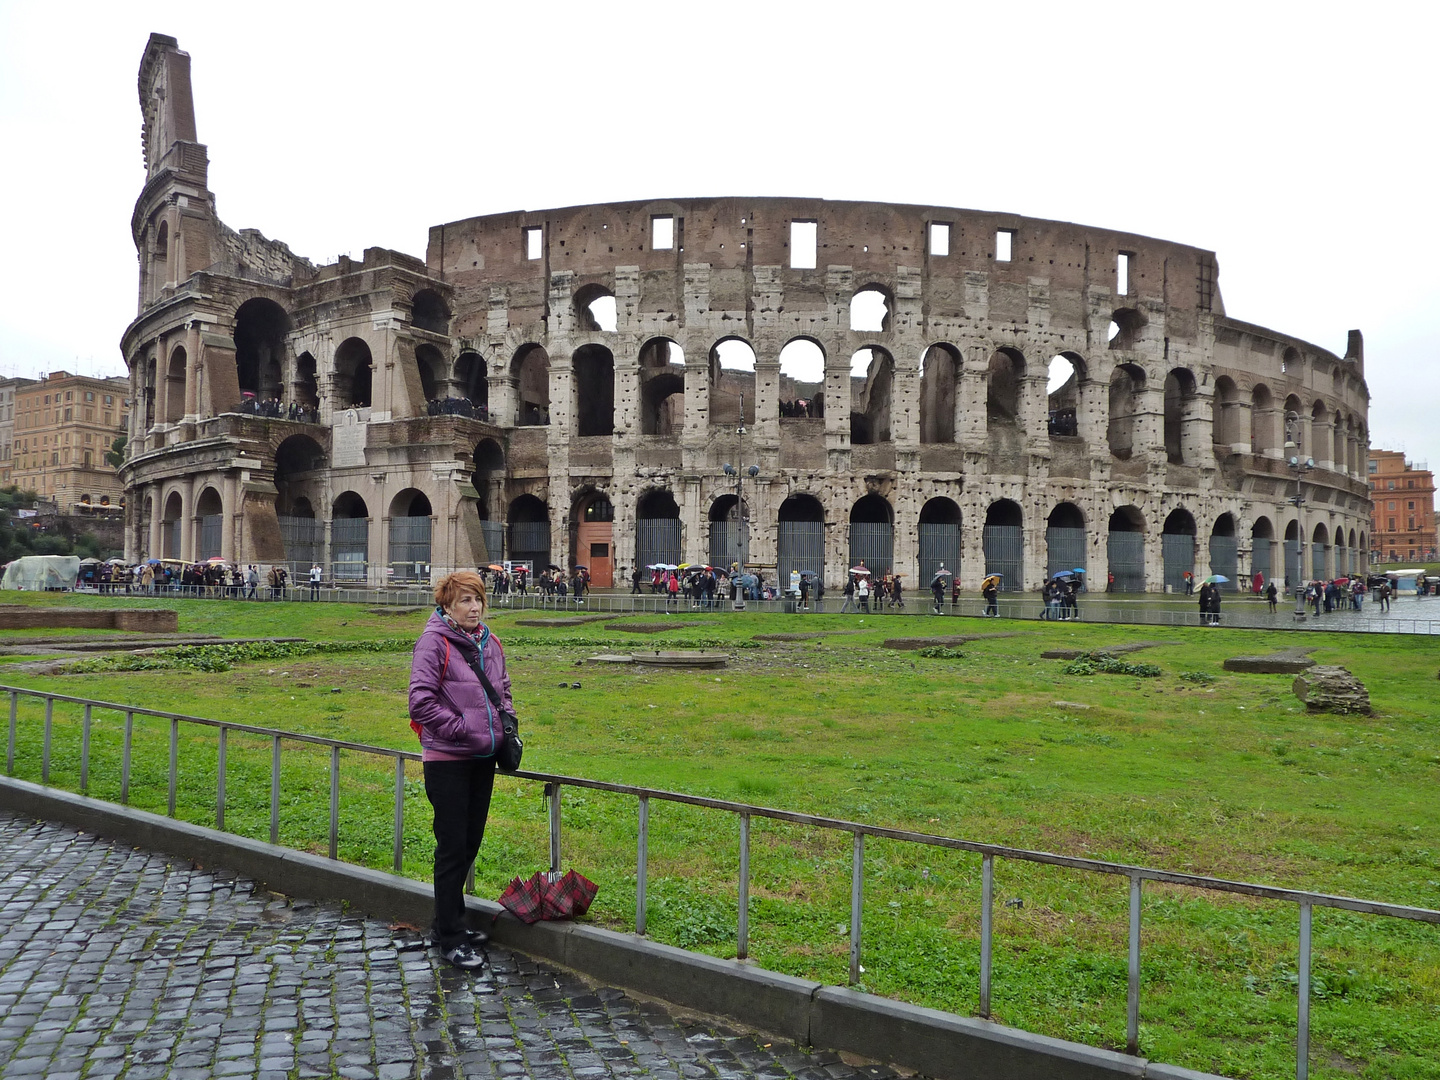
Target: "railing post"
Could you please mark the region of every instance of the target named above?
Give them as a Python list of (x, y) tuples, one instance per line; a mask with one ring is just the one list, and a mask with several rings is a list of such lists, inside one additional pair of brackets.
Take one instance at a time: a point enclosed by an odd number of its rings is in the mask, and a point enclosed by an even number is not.
[(979, 1015), (983, 1018), (989, 1018), (991, 1011), (992, 933), (993, 898), (993, 855), (985, 854), (982, 858), (982, 906), (981, 915)]
[(404, 839), (405, 760), (403, 756), (397, 754), (395, 760), (394, 834), (393, 868), (395, 873), (401, 873), (403, 861)]
[(269, 834), (271, 844), (278, 844), (279, 838), (280, 779), (281, 771), (281, 740), (278, 735), (272, 738), (272, 749)]
[(17, 738), (18, 706), (19, 693), (12, 691), (9, 695), (10, 701), (6, 766), (7, 775), (14, 776)]
[(80, 765), (80, 793), (84, 795), (88, 794), (88, 781), (92, 718), (92, 707), (89, 703), (83, 709), (81, 758)]
[(48, 783), (52, 742), (53, 714), (54, 701), (52, 697), (46, 697), (45, 715), (43, 733), (42, 756), (42, 783)]
[(548, 783), (545, 788), (549, 801), (549, 851), (550, 875), (552, 882), (559, 876), (561, 861), (561, 785), (557, 783)]
[(1308, 1080), (1310, 1009), (1310, 990), (1312, 927), (1312, 907), (1309, 901), (1302, 900), (1300, 904), (1298, 976), (1297, 1055), (1296, 1080)]
[(128, 709), (125, 713), (123, 738), (120, 800), (123, 805), (127, 805), (128, 801), (132, 763), (133, 731), (134, 713)]
[(332, 745), (331, 749), (329, 783), (330, 805), (329, 824), (328, 855), (332, 860), (338, 858), (339, 791), (339, 778), (340, 748)]
[(639, 798), (639, 811), (637, 847), (636, 931), (636, 935), (646, 935), (648, 857), (649, 797), (642, 794)]
[(749, 813), (741, 812), (740, 817), (739, 884), (738, 897), (737, 959), (744, 960), (748, 955), (748, 916), (750, 873), (750, 833), (751, 821)]
[(223, 724), (219, 729), (218, 739), (217, 760), (216, 828), (220, 831), (224, 831), (224, 825), (226, 794), (225, 786), (228, 739), (228, 729)]
[(1130, 881), (1128, 973), (1127, 1016), (1127, 1053), (1134, 1055), (1139, 1054), (1138, 1031), (1140, 977), (1140, 944), (1142, 879), (1137, 875), (1132, 875)]
[(175, 717), (171, 717), (171, 723), (169, 745), (168, 776), (168, 815), (173, 818), (176, 812), (178, 769), (178, 738), (179, 720)]
[(862, 923), (864, 834), (856, 830), (853, 839), (851, 896), (850, 932), (849, 983), (854, 986), (859, 982), (861, 973), (861, 935)]

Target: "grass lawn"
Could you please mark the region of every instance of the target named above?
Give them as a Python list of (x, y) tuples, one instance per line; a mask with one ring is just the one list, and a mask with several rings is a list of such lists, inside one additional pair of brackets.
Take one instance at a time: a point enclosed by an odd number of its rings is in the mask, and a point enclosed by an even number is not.
[[(659, 635), (628, 634), (599, 622), (553, 629), (519, 627), (510, 612), (491, 619), (506, 646), (531, 769), (665, 788), (971, 839), (1440, 908), (1440, 733), (1435, 720), (1440, 649), (1434, 639), (927, 618), (683, 613), (669, 619), (690, 624)], [(1147, 885), (1144, 912), (1141, 1051), (1155, 1059), (1240, 1077), (1293, 1077), (1297, 917), (1295, 906)], [(993, 1010), (998, 1021), (1098, 1045), (1124, 1048), (1126, 883), (1123, 879), (998, 861)], [(8, 681), (75, 695), (404, 748), (416, 746), (406, 723), (407, 653), (375, 652), (269, 660), (203, 674), (189, 669), (39, 678), (5, 672)], [(1312, 1076), (1440, 1077), (1440, 927), (1316, 909)], [(969, 1015), (978, 1002), (979, 857), (873, 839), (866, 847), (865, 989)], [(751, 956), (765, 967), (844, 984), (848, 954), (849, 836), (756, 820), (752, 832)], [(731, 816), (671, 804), (652, 804), (648, 928), (657, 939), (733, 957), (738, 826)], [(635, 801), (571, 788), (564, 794), (564, 860), (602, 884), (592, 918), (621, 929), (634, 926)], [(375, 614), (360, 606), (145, 601), (181, 610), (181, 631), (359, 641), (415, 636), (424, 615)], [(1318, 662), (1344, 664), (1370, 687), (1375, 717), (1309, 716), (1291, 694), (1289, 676), (1225, 674), (1224, 657), (1311, 646)], [(501, 779), (477, 876), (477, 892), (495, 897), (508, 879), (546, 863), (546, 809), (536, 784)], [(345, 755), (341, 855), (376, 866), (390, 866), (393, 766)], [(281, 842), (324, 851), (328, 808), (325, 754), (286, 744)], [(227, 828), (268, 837), (270, 742), (231, 736)], [(681, 672), (576, 663), (598, 651), (626, 651), (659, 641), (731, 646), (726, 670)], [(1124, 659), (1159, 665), (1161, 677), (1072, 676), (1038, 654), (1051, 647), (1091, 648), (1140, 641), (1159, 643)], [(179, 816), (214, 823), (214, 736), (183, 737)], [(135, 803), (164, 811), (167, 724), (138, 720)], [(428, 876), (428, 806), (415, 768), (407, 776), (406, 872)], [(97, 713), (91, 793), (116, 798), (119, 719)], [(1013, 633), (966, 643), (955, 660), (881, 648), (886, 636)], [(51, 782), (78, 782), (77, 712), (58, 706)], [(21, 705), (19, 775), (38, 779), (40, 705)], [(864, 631), (800, 641), (754, 642), (754, 634), (827, 630)], [(29, 597), (24, 602), (107, 606), (125, 599)]]

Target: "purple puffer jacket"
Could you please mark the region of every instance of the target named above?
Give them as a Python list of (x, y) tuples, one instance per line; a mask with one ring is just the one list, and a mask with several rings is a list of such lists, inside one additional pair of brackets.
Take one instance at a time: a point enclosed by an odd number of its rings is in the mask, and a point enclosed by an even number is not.
[[(409, 715), (423, 747), (444, 753), (487, 757), (495, 755), (504, 738), (500, 715), (496, 715), (483, 686), (466, 658), (475, 656), (475, 642), (446, 624), (438, 613), (432, 614), (414, 648), (409, 694)], [(510, 682), (500, 641), (484, 627), (480, 637), (480, 663), (497, 694), (503, 710), (513, 712)]]

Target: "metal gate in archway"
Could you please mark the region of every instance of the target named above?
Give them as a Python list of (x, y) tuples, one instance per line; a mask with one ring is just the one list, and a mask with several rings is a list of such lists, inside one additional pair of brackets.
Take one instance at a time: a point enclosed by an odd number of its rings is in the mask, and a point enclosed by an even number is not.
[(1234, 536), (1211, 536), (1209, 543), (1209, 551), (1210, 573), (1227, 577), (1229, 582), (1220, 586), (1223, 591), (1235, 591), (1239, 588), (1237, 579), (1238, 569), (1238, 541)]
[(529, 562), (535, 575), (543, 572), (549, 564), (551, 556), (550, 543), (550, 525), (548, 521), (511, 521), (508, 526), (509, 545), (507, 555), (512, 562)]
[(1140, 532), (1111, 531), (1108, 535), (1107, 556), (1109, 571), (1114, 577), (1112, 592), (1144, 592), (1146, 588), (1145, 565), (1145, 535)]
[(221, 551), (224, 517), (218, 514), (202, 516), (200, 520), (199, 543), (196, 555), (197, 560), (204, 560), (211, 557), (217, 557), (221, 555)]
[(1164, 533), (1161, 538), (1162, 546), (1164, 585), (1173, 592), (1185, 592), (1185, 574), (1194, 572), (1195, 538), (1193, 534), (1180, 534)]
[(891, 573), (893, 566), (893, 526), (887, 522), (851, 522), (849, 526), (849, 566), (855, 566), (862, 563), (876, 575)]
[(960, 525), (952, 523), (922, 523), (918, 527), (918, 540), (919, 556), (918, 561), (919, 577), (913, 587), (927, 589), (942, 564), (957, 577), (961, 574), (961, 544)]
[(1079, 569), (1087, 569), (1087, 546), (1086, 531), (1082, 529), (1058, 527), (1051, 527), (1046, 529), (1047, 559), (1047, 579), (1058, 572)]
[(788, 583), (792, 571), (810, 571), (818, 575), (824, 575), (824, 523), (817, 521), (790, 521), (782, 520), (778, 522), (777, 541), (777, 581)]
[(1002, 574), (1001, 591), (1022, 591), (1024, 586), (1023, 578), (1024, 550), (1023, 526), (985, 525), (982, 532), (982, 544), (985, 560), (985, 575)]
[(289, 563), (310, 565), (320, 562), (323, 548), (323, 523), (314, 518), (279, 515), (278, 520), (286, 559)]
[(369, 520), (365, 518), (336, 518), (331, 522), (332, 566), (332, 578), (338, 581), (365, 581), (367, 576)]
[(428, 582), (430, 575), (431, 541), (432, 519), (428, 516), (397, 516), (391, 518), (389, 534), (389, 564), (392, 581)]
[(643, 518), (636, 521), (636, 566), (645, 567), (655, 564), (676, 565), (682, 562), (681, 521), (677, 518)]
[(1299, 540), (1288, 540), (1284, 542), (1285, 556), (1285, 583), (1287, 587), (1298, 587), (1301, 581), (1301, 556)]
[(1252, 553), (1251, 558), (1252, 576), (1256, 573), (1260, 574), (1267, 585), (1272, 579), (1272, 553), (1273, 541), (1262, 538), (1253, 538), (1252, 543)]

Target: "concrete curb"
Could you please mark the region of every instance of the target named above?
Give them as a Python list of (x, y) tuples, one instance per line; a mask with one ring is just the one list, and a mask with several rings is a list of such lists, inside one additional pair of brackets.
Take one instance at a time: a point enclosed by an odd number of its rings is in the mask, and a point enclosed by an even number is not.
[[(724, 960), (585, 924), (540, 922), (527, 927), (490, 901), (467, 898), (473, 920), (503, 946), (582, 973), (602, 982), (646, 994), (686, 1009), (724, 1017), (796, 1042), (885, 1061), (943, 1080), (1122, 1080), (1224, 1080), (1217, 1077), (1003, 1026), (764, 970), (744, 962)], [(343, 901), (375, 917), (424, 927), (432, 916), (432, 892), (427, 884), (12, 778), (0, 777), (0, 809), (47, 821), (57, 821), (108, 838), (191, 861), (203, 867), (230, 869), (289, 896)]]

